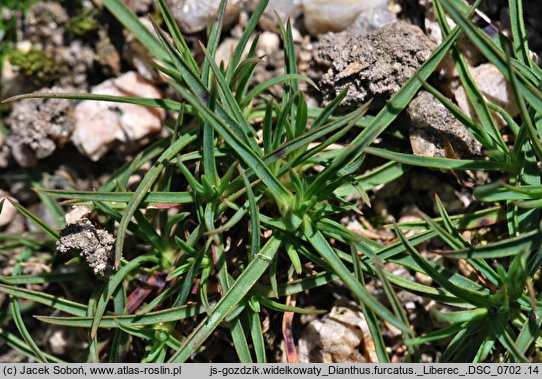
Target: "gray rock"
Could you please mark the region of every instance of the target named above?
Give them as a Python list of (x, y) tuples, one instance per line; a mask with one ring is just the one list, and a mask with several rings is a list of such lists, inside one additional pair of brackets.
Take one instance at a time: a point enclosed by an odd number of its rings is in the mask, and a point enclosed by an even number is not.
[[(205, 30), (209, 22), (215, 21), (220, 3), (220, 0), (168, 0), (173, 16), (179, 24), (182, 31), (186, 33), (194, 33)], [(224, 17), (224, 26), (231, 25), (237, 18), (241, 10), (241, 0), (230, 0), (227, 5)]]
[(279, 33), (280, 29), (276, 17), (277, 13), (285, 25), (288, 19), (293, 21), (302, 11), (301, 4), (301, 0), (270, 0), (262, 16), (259, 21), (259, 25), (263, 30), (272, 32)]
[(395, 14), (383, 8), (371, 8), (361, 12), (351, 25), (348, 27), (347, 31), (353, 34), (365, 35), (369, 34), (397, 21), (397, 18)]
[[(67, 142), (73, 126), (72, 112), (73, 102), (63, 99), (52, 98), (48, 99), (24, 99), (14, 103), (12, 111), (7, 120), (11, 132), (6, 141), (6, 145), (10, 148), (12, 155), (19, 165), (26, 167), (34, 166), (39, 159), (43, 159), (51, 155), (58, 145)], [(53, 87), (39, 92), (69, 92), (69, 90)]]
[(328, 32), (339, 32), (345, 30), (356, 18), (361, 12), (369, 9), (380, 8), (386, 8), (389, 0), (302, 0), (304, 16), (304, 23), (307, 30), (311, 35), (316, 36)]
[(419, 67), (429, 56), (434, 45), (417, 26), (405, 22), (399, 21), (385, 27), (365, 37), (345, 31), (338, 33), (329, 33), (322, 36), (315, 46), (314, 57), (315, 78), (320, 78), (319, 85), (326, 103), (334, 99), (344, 88), (348, 88), (348, 93), (342, 104), (346, 109), (352, 109), (372, 99), (371, 108), (376, 109), (382, 107), (392, 94), (396, 93), (407, 80), (411, 78)]
[(456, 119), (446, 108), (446, 107), (427, 91), (421, 91), (411, 102), (407, 108), (407, 112), (412, 124), (410, 131), (410, 140), (413, 152), (416, 155), (432, 157), (447, 157), (446, 142), (449, 141), (450, 146), (457, 155), (461, 157), (477, 155), (481, 155), (481, 145), (468, 130), (465, 126)]

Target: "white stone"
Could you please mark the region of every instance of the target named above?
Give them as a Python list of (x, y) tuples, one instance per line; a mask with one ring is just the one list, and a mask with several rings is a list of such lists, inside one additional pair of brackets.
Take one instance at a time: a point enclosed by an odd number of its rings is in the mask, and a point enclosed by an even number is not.
[[(182, 31), (190, 34), (205, 30), (209, 22), (213, 22), (217, 17), (220, 0), (170, 0), (170, 7), (173, 15), (179, 24)], [(231, 25), (237, 18), (241, 9), (241, 0), (230, 0), (227, 5), (224, 17), (224, 26)]]
[(264, 31), (260, 36), (258, 42), (257, 49), (258, 55), (268, 55), (273, 53), (279, 50), (280, 46), (280, 38), (277, 34), (272, 32)]
[[(487, 63), (471, 69), (470, 71), (474, 81), (479, 89), (487, 100), (503, 108), (513, 117), (518, 115), (519, 111), (511, 89), (505, 78), (501, 73), (494, 65)], [(475, 112), (468, 100), (464, 89), (461, 85), (455, 92), (455, 98), (459, 106), (463, 112), (472, 118), (475, 118)], [(494, 113), (495, 119), (500, 126), (504, 126), (506, 122), (498, 115)]]
[(8, 199), (15, 200), (7, 193), (0, 190), (0, 201), (4, 200), (2, 209), (0, 213), (0, 227), (3, 227), (7, 225), (12, 221), (15, 216), (17, 212), (16, 208), (12, 205)]
[[(130, 104), (84, 100), (75, 107), (75, 125), (71, 140), (80, 151), (94, 161), (100, 159), (112, 146), (117, 141), (128, 143), (134, 143), (149, 135), (159, 131), (165, 116), (165, 110), (158, 108), (152, 108)], [(92, 93), (108, 95), (134, 97), (157, 98), (162, 98), (162, 94), (158, 89), (135, 72), (129, 72), (117, 78), (106, 81), (92, 88)]]
[(86, 218), (91, 212), (91, 209), (85, 206), (73, 206), (71, 210), (67, 213), (65, 214), (65, 218), (66, 224), (74, 224), (79, 222)]
[(280, 30), (277, 19), (277, 14), (285, 25), (288, 19), (292, 20), (302, 12), (301, 4), (301, 0), (270, 0), (259, 22), (260, 27), (265, 31), (279, 32)]
[[(239, 41), (238, 39), (228, 37), (223, 40), (218, 47), (215, 56), (215, 61), (218, 66), (223, 62), (225, 68), (228, 66), (229, 60), (231, 56), (235, 50)], [(243, 55), (247, 53), (250, 43), (248, 43)]]
[[(280, 46), (280, 39), (277, 34), (270, 32), (262, 32), (257, 45), (255, 56), (258, 57), (271, 54), (279, 50)], [(239, 39), (227, 37), (219, 45), (215, 54), (215, 61), (218, 66), (223, 63), (225, 68), (229, 63), (229, 59), (233, 54), (239, 42)], [(252, 36), (246, 45), (240, 60), (246, 59), (249, 51), (254, 39)]]
[(328, 32), (337, 32), (345, 30), (357, 17), (363, 10), (374, 8), (386, 8), (388, 0), (302, 0), (305, 27), (310, 34), (314, 36)]

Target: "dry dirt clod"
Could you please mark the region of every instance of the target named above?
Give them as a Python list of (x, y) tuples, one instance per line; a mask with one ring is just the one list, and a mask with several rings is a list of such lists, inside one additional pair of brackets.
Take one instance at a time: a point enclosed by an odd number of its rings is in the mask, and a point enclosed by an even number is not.
[(96, 52), (91, 47), (84, 45), (81, 40), (74, 40), (69, 45), (60, 47), (56, 51), (55, 53), (65, 65), (69, 68), (68, 72), (59, 79), (59, 85), (65, 87), (69, 86), (84, 90), (86, 91), (88, 87), (88, 74), (91, 70), (94, 64)]
[(481, 145), (468, 130), (465, 126), (461, 123), (448, 111), (444, 105), (428, 92), (422, 90), (410, 104), (407, 109), (407, 113), (412, 123), (410, 131), (410, 140), (413, 152), (416, 155), (431, 157), (448, 157), (453, 152), (448, 151), (451, 146), (454, 153), (461, 157), (481, 154)]
[(329, 314), (320, 319), (313, 320), (304, 329), (298, 343), (298, 354), (300, 363), (316, 362), (325, 363), (358, 363), (377, 362), (376, 357), (372, 348), (372, 340), (363, 314), (354, 304), (339, 302), (332, 309)]
[[(12, 112), (6, 121), (10, 128), (10, 134), (6, 142), (14, 158), (20, 166), (27, 167), (34, 166), (39, 159), (43, 159), (51, 155), (55, 150), (57, 146), (67, 142), (73, 126), (72, 110), (74, 105), (70, 100), (52, 98), (48, 99), (24, 99), (13, 104)], [(56, 92), (70, 92), (70, 89), (54, 87), (40, 91), (45, 93)]]
[(434, 45), (419, 27), (402, 21), (398, 21), (366, 36), (362, 36), (345, 31), (340, 33), (330, 33), (323, 35), (315, 46), (314, 54), (315, 70), (315, 79), (319, 79), (319, 86), (324, 96), (324, 103), (331, 101), (346, 87), (349, 91), (342, 104), (346, 109), (353, 109), (372, 99), (371, 108), (376, 109), (382, 107), (390, 96), (399, 90), (404, 83), (412, 77), (417, 69), (430, 55)]
[(23, 28), (24, 34), (34, 44), (42, 44), (42, 47), (49, 49), (53, 46), (62, 46), (64, 42), (64, 25), (68, 20), (68, 14), (61, 4), (54, 2), (47, 2), (39, 2), (31, 6), (28, 10), (28, 15), (25, 20)]
[[(61, 232), (61, 238), (56, 244), (57, 251), (64, 253), (74, 250), (79, 251), (79, 253), (96, 275), (105, 276), (114, 268), (114, 248), (115, 239), (109, 232), (103, 229), (96, 228), (86, 217), (90, 211), (87, 207), (77, 207), (66, 215), (67, 226)], [(69, 222), (74, 220), (74, 224)]]

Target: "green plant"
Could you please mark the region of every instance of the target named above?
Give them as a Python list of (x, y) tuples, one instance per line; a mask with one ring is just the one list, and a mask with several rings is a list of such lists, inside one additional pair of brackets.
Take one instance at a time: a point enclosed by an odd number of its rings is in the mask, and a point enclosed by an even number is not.
[(65, 64), (51, 55), (44, 52), (42, 50), (33, 48), (28, 51), (15, 50), (8, 54), (8, 58), (11, 64), (18, 66), (21, 73), (25, 76), (30, 77), (41, 82), (49, 83), (60, 77), (66, 70)]
[[(11, 316), (24, 340), (4, 331), (0, 335), (9, 345), (40, 361), (57, 359), (41, 352), (21, 321), (18, 298), (49, 306), (69, 316), (37, 316), (41, 322), (88, 329), (88, 361), (99, 361), (98, 347), (107, 340), (106, 360), (116, 361), (121, 353), (130, 350), (130, 338), (146, 340), (146, 354), (137, 358), (146, 362), (184, 362), (201, 348), (218, 327), (226, 326), (240, 361), (267, 361), (260, 314), (265, 307), (270, 312), (315, 313), (319, 311), (291, 306), (280, 299), (341, 280), (358, 300), (366, 316), (380, 362), (390, 361), (381, 331), (382, 319), (402, 331), (408, 348), (407, 361), (419, 361), (418, 344), (448, 339), (442, 361), (483, 361), (506, 353), (506, 360), (526, 361), (528, 349), (537, 349), (540, 322), (532, 279), (541, 265), (539, 224), (540, 178), (533, 170), (540, 158), (540, 70), (532, 63), (524, 38), (519, 1), (510, 1), (515, 43), (511, 55), (472, 24), (469, 15), (478, 4), (468, 9), (451, 0), (434, 2), (445, 38), (412, 79), (374, 117), (365, 115), (366, 107), (342, 116), (336, 112), (345, 92), (323, 109), (308, 107), (299, 82), (315, 85), (297, 72), (291, 25), (280, 25), (285, 53), (285, 74), (251, 88), (248, 83), (260, 58), (255, 57), (257, 37), (249, 47), (248, 59), (241, 59), (267, 2), (260, 1), (226, 67), (214, 63), (226, 3), (222, 1), (217, 22), (211, 26), (202, 66), (197, 64), (163, 0), (157, 2), (169, 35), (157, 27), (152, 35), (119, 0), (103, 0), (103, 4), (142, 42), (160, 63), (155, 67), (170, 78), (170, 84), (184, 101), (119, 97), (90, 94), (54, 94), (62, 98), (116, 101), (165, 108), (179, 113), (176, 124), (169, 126), (172, 134), (149, 147), (116, 173), (96, 192), (37, 190), (51, 210), (59, 211), (54, 198), (89, 205), (109, 220), (110, 227), (117, 221), (115, 256), (116, 272), (107, 280), (100, 282), (86, 304), (19, 286), (25, 284), (74, 280), (73, 275), (56, 273), (37, 276), (5, 276), (0, 289), (12, 298)], [(408, 164), (450, 170), (478, 170), (507, 172), (511, 184), (476, 189), (480, 201), (506, 201), (473, 213), (450, 216), (437, 198), (440, 218), (394, 227), (400, 240), (386, 247), (350, 231), (337, 221), (338, 216), (358, 210), (344, 198), (354, 193), (366, 200), (366, 191), (400, 177)], [(471, 131), (488, 151), (484, 160), (418, 157), (395, 151), (394, 146), (369, 147), (396, 118), (422, 86), (437, 96)], [(519, 124), (502, 110), (482, 99), (455, 44), (462, 30), (511, 82), (522, 113)], [(436, 311), (435, 315), (451, 325), (417, 338), (394, 291), (394, 286), (461, 310), (448, 313)], [(452, 53), (461, 78), (480, 121), (469, 120), (457, 107), (426, 82), (448, 52)], [(445, 257), (466, 259), (486, 281), (476, 282), (419, 255), (415, 246), (438, 236), (451, 247)], [(3, 235), (3, 249), (24, 248), (21, 262), (33, 251), (50, 248), (59, 233), (20, 205), (14, 205), (46, 232), (48, 239)], [(470, 246), (459, 231), (496, 223), (506, 218), (510, 236), (483, 246)], [(140, 289), (133, 279), (142, 272), (152, 281), (165, 276), (165, 286), (153, 296), (147, 295), (134, 315), (128, 295)], [(411, 281), (381, 269), (381, 262), (391, 262), (433, 277), (435, 287)], [(516, 138), (511, 150), (496, 127), (489, 110), (496, 110), (509, 122)], [(365, 287), (365, 276), (378, 277), (384, 288), (392, 310), (379, 302)], [(153, 164), (134, 191), (126, 191), (129, 176), (149, 161)], [(390, 161), (360, 174), (366, 155), (373, 155)], [(283, 88), (280, 101), (263, 96), (268, 88), (279, 83)], [(199, 315), (198, 324), (184, 335), (185, 320)], [(342, 150), (325, 150), (331, 143), (342, 143), (354, 134)], [(459, 26), (450, 31), (444, 18), (445, 10)], [(407, 239), (402, 232), (416, 229), (421, 232)], [(131, 241), (137, 241), (138, 250), (124, 248)], [(47, 97), (51, 94), (32, 94), (15, 97)], [(218, 293), (212, 293), (211, 283), (218, 283)]]
[(92, 10), (83, 10), (78, 14), (70, 18), (66, 23), (65, 27), (67, 32), (73, 33), (79, 36), (83, 36), (87, 33), (97, 30), (99, 26), (99, 22), (96, 18), (96, 12)]

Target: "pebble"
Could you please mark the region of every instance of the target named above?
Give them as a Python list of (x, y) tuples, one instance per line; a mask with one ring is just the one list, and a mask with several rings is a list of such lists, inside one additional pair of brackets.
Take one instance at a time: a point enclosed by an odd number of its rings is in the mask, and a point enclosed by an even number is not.
[[(215, 61), (218, 66), (223, 63), (225, 68), (229, 64), (229, 60), (236, 48), (238, 44), (239, 40), (234, 38), (228, 38), (224, 38), (218, 47), (215, 56)], [(245, 55), (248, 51), (250, 44), (250, 42), (245, 49), (243, 53), (243, 60)]]
[(73, 206), (71, 210), (65, 214), (65, 218), (66, 224), (74, 224), (80, 222), (84, 219), (91, 213), (91, 209), (85, 206)]
[[(503, 108), (513, 117), (518, 115), (519, 111), (512, 92), (511, 88), (502, 74), (494, 65), (488, 63), (475, 67), (470, 70), (472, 76), (475, 83), (486, 99)], [(455, 92), (455, 99), (461, 110), (471, 118), (475, 118), (476, 114), (467, 98), (464, 88), (461, 86)], [(494, 118), (497, 122), (499, 126), (504, 126), (506, 122), (498, 115), (493, 113), (496, 117)]]
[(300, 363), (361, 363), (376, 362), (377, 358), (365, 317), (358, 307), (345, 301), (340, 301), (332, 307), (330, 313), (321, 318), (316, 318), (309, 322), (302, 332), (298, 342), (298, 353)]
[[(159, 131), (165, 118), (165, 110), (158, 108), (153, 108), (130, 104), (84, 100), (75, 107), (75, 125), (71, 140), (80, 152), (95, 162), (111, 149), (115, 142), (136, 143), (149, 135)], [(129, 72), (117, 78), (107, 80), (93, 88), (91, 92), (97, 94), (120, 96), (156, 98), (162, 98), (162, 94), (158, 89), (135, 72)]]
[[(275, 33), (266, 31), (261, 33), (260, 37), (258, 41), (255, 56), (258, 57), (270, 55), (278, 51), (280, 47), (280, 37)], [(239, 39), (227, 37), (221, 42), (215, 54), (215, 62), (219, 65), (223, 62), (225, 67), (229, 64), (229, 60), (236, 48), (239, 42)], [(250, 38), (246, 46), (242, 55), (242, 60), (246, 59), (248, 53), (253, 42), (253, 38)]]
[(412, 124), (410, 131), (410, 139), (412, 150), (415, 155), (431, 157), (448, 157), (446, 149), (446, 140), (456, 154), (461, 157), (481, 154), (481, 145), (461, 122), (459, 122), (447, 108), (430, 93), (422, 90), (410, 104), (406, 110)]
[[(209, 22), (214, 22), (217, 16), (220, 0), (169, 0), (170, 9), (174, 17), (179, 24), (182, 31), (189, 34), (197, 33), (206, 29)], [(224, 17), (224, 28), (232, 24), (237, 18), (241, 10), (241, 0), (230, 0), (227, 5)]]
[(73, 250), (79, 251), (80, 256), (82, 257), (95, 274), (100, 276), (105, 277), (112, 271), (114, 264), (114, 249), (115, 239), (112, 234), (106, 230), (95, 227), (89, 220), (84, 219), (80, 222), (75, 224), (68, 224), (60, 233), (61, 237), (56, 243), (56, 248), (58, 252), (67, 253)]
[(17, 214), (16, 208), (7, 200), (9, 199), (14, 200), (9, 194), (5, 192), (0, 190), (0, 201), (4, 200), (2, 209), (0, 213), (0, 227), (8, 226)]
[(276, 33), (265, 31), (260, 34), (257, 47), (258, 55), (268, 55), (273, 53), (279, 50), (280, 46), (280, 37)]
[(302, 13), (301, 0), (270, 0), (262, 16), (259, 21), (259, 25), (263, 30), (277, 33), (280, 32), (276, 14), (280, 17), (281, 21), (285, 24), (289, 18), (292, 22), (296, 17)]
[(398, 20), (395, 14), (383, 8), (371, 8), (361, 12), (351, 25), (347, 28), (349, 32), (358, 34), (362, 35), (366, 35), (376, 31), (387, 25), (391, 24)]
[(386, 8), (389, 0), (302, 0), (305, 27), (309, 33), (314, 36), (328, 32), (339, 32), (344, 30), (355, 21), (358, 16), (362, 11), (373, 8)]

